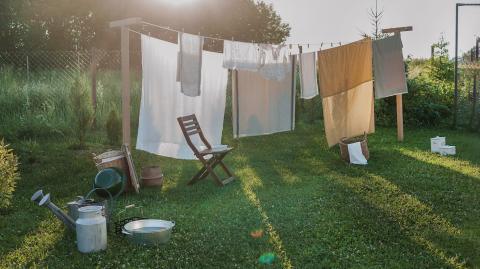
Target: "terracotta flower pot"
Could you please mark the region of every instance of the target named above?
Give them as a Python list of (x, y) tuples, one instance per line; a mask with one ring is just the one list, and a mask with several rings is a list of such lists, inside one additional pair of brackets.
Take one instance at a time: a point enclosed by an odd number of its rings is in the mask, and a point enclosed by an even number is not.
[(141, 174), (142, 180), (142, 185), (146, 187), (159, 187), (161, 188), (163, 184), (163, 174), (159, 166), (149, 166), (147, 167), (143, 167), (142, 170)]

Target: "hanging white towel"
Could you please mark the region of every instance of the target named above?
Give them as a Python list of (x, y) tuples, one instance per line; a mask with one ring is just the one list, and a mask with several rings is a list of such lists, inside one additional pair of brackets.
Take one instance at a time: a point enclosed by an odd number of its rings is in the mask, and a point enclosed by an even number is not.
[(289, 72), (282, 81), (267, 80), (257, 72), (243, 71), (236, 71), (237, 77), (233, 80), (237, 87), (232, 87), (232, 101), (233, 129), (235, 138), (242, 137), (271, 134), (281, 132), (290, 131), (294, 129), (295, 123), (295, 82), (293, 78), (292, 65)]
[(351, 164), (365, 165), (369, 164), (368, 163), (362, 151), (361, 144), (360, 142), (355, 142), (357, 143), (348, 144), (348, 148), (350, 161)]
[(284, 45), (280, 45), (260, 44), (261, 67), (259, 68), (259, 72), (265, 79), (272, 80), (281, 81), (290, 73), (291, 69), (291, 65), (288, 47)]
[(258, 71), (261, 65), (261, 61), (260, 48), (258, 44), (242, 42), (231, 41), (225, 40), (224, 43), (223, 56), (224, 54), (223, 63), (223, 67), (229, 69), (235, 70)]
[[(177, 117), (192, 114), (196, 115), (208, 141), (215, 147), (220, 147), (223, 125), (228, 71), (222, 68), (222, 54), (203, 51), (202, 81), (201, 86), (202, 93), (200, 97), (193, 98), (186, 96), (180, 92), (180, 84), (176, 81), (178, 45), (167, 42), (147, 36), (142, 35), (142, 55), (143, 81), (137, 144), (135, 148), (159, 155), (180, 159), (196, 159), (187, 144), (176, 119)], [(192, 137), (195, 145), (203, 145), (197, 137)]]
[(301, 94), (301, 98), (306, 99), (311, 99), (319, 94), (317, 79), (317, 77), (316, 52), (311, 53), (304, 53), (298, 56), (299, 57), (300, 77)]
[(177, 81), (179, 81), (181, 85), (181, 92), (186, 95), (191, 97), (195, 97), (201, 95), (201, 81), (202, 59), (202, 54), (204, 41), (203, 37), (184, 33), (178, 33), (178, 41), (180, 49), (178, 54), (177, 77)]

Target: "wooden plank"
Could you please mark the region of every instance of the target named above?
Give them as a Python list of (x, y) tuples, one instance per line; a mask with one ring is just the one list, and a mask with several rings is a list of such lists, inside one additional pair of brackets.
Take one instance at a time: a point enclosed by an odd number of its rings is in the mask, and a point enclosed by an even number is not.
[(109, 23), (110, 28), (121, 27), (123, 27), (131, 25), (138, 24), (142, 22), (142, 18), (138, 17), (131, 17), (133, 18), (129, 18), (120, 20), (113, 21)]
[(130, 134), (130, 72), (129, 49), (129, 33), (128, 28), (122, 26), (121, 31), (121, 63), (122, 85), (122, 130), (123, 144), (129, 146), (131, 141)]
[(402, 142), (404, 139), (403, 112), (403, 101), (401, 93), (400, 95), (396, 95), (396, 108), (397, 114), (397, 135), (398, 141)]
[(413, 29), (413, 27), (412, 26), (408, 26), (406, 27), (400, 27), (392, 28), (382, 29), (382, 33), (397, 33), (401, 32), (412, 31)]
[(139, 181), (136, 172), (136, 170), (131, 153), (129, 149), (128, 145), (123, 145), (122, 148), (126, 158), (129, 172), (131, 182), (130, 182), (134, 189), (136, 193), (139, 193), (140, 187)]

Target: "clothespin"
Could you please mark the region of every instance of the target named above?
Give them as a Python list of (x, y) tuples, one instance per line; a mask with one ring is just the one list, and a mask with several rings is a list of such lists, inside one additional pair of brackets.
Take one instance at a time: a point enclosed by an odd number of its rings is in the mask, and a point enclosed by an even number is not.
[(324, 43), (322, 42), (320, 46), (320, 51), (322, 48)]
[(342, 42), (339, 42), (339, 46), (342, 46)]
[(309, 48), (310, 44), (307, 44), (307, 48)]
[(333, 47), (333, 42), (331, 42), (331, 47)]

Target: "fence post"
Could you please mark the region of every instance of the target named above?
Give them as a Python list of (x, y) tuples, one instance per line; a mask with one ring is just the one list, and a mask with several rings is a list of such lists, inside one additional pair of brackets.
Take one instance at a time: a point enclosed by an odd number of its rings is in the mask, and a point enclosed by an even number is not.
[(27, 81), (29, 81), (29, 57), (30, 56), (26, 55), (26, 67), (27, 71), (26, 69), (27, 73)]
[(92, 104), (94, 112), (94, 116), (92, 125), (94, 129), (95, 127), (96, 129), (97, 105), (97, 77), (96, 79), (97, 73), (97, 65), (96, 52), (96, 48), (92, 48), (91, 53), (90, 67), (91, 77), (91, 92)]

